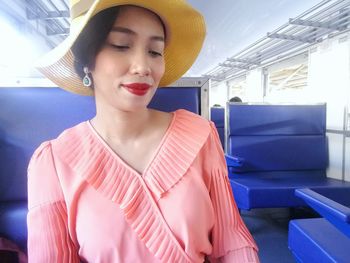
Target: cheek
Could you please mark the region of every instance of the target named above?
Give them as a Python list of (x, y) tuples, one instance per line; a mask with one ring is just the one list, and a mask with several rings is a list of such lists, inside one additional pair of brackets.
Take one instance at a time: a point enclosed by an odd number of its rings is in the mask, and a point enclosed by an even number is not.
[(165, 64), (164, 59), (162, 62), (157, 64), (155, 70), (155, 75), (157, 79), (157, 81), (158, 83), (163, 76), (165, 71)]
[(95, 67), (92, 73), (96, 75), (96, 77), (104, 78), (110, 76), (114, 76), (119, 75), (125, 73), (126, 69), (126, 63), (120, 63), (126, 59), (123, 60), (116, 56), (112, 53), (107, 51), (108, 50), (102, 50), (96, 57), (95, 63)]
[(111, 59), (106, 59), (102, 61), (98, 64), (96, 63), (95, 71), (98, 72), (99, 72), (105, 75), (110, 75), (114, 72), (116, 72), (115, 62), (113, 64)]

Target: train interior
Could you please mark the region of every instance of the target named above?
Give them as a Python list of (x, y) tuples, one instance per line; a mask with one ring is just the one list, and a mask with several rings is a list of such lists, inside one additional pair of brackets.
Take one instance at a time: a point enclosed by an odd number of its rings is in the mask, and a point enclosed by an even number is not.
[[(234, 198), (243, 219), (258, 245), (260, 261), (264, 263), (321, 262), (349, 262), (350, 240), (350, 0), (321, 0), (304, 1), (281, 0), (259, 1), (228, 0), (208, 2), (189, 0), (191, 4), (203, 13), (207, 24), (207, 36), (202, 50), (196, 62), (184, 77), (167, 87), (159, 88), (149, 107), (169, 112), (182, 108), (198, 114), (214, 122), (220, 138), (228, 167), (228, 174)], [(60, 89), (33, 68), (33, 61), (65, 39), (69, 32), (69, 15), (68, 0), (15, 0), (0, 2), (0, 29), (2, 34), (0, 56), (0, 236), (14, 242), (21, 250), (26, 251), (27, 233), (26, 224), (27, 202), (27, 167), (34, 150), (44, 141), (55, 138), (65, 129), (93, 117), (95, 113), (94, 98), (87, 96), (79, 96)]]

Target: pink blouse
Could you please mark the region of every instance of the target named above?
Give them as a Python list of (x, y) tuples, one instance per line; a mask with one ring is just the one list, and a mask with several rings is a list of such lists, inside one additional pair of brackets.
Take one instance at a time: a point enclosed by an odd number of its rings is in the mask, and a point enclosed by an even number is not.
[(146, 262), (204, 262), (206, 254), (210, 262), (259, 262), (256, 245), (241, 219), (233, 199), (223, 152), (214, 125), (199, 116), (183, 110), (174, 111), (173, 119), (153, 159), (142, 174), (137, 172), (120, 158), (103, 140), (87, 121), (65, 131), (56, 139), (42, 144), (35, 152), (28, 168), (28, 254), (30, 262), (99, 262), (103, 263), (118, 262), (129, 263)]

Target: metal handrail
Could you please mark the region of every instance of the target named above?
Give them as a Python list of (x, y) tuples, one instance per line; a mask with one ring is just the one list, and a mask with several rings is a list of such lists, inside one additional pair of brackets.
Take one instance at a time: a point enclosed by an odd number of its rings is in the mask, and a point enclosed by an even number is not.
[[(311, 46), (321, 41), (326, 37), (332, 37), (349, 31), (350, 21), (350, 0), (325, 0), (311, 8), (295, 18), (284, 24), (262, 38), (242, 50), (235, 55), (228, 58), (222, 63), (207, 72), (204, 76), (209, 77), (218, 82), (234, 78), (246, 74), (249, 70), (266, 65), (278, 60), (284, 56), (290, 56), (292, 53), (299, 54)], [(301, 20), (311, 23), (318, 23), (318, 25), (327, 25), (327, 27), (316, 27), (304, 25), (292, 24)], [(245, 63), (241, 61), (253, 61), (253, 64)], [(287, 39), (272, 38), (270, 37), (284, 37)]]

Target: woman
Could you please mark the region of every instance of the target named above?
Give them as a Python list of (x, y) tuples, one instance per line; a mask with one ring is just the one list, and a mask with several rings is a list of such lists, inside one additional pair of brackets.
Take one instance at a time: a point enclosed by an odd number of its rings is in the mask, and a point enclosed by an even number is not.
[(42, 144), (35, 152), (28, 168), (28, 193), (29, 197), (28, 230), (28, 253), (30, 262), (202, 262), (208, 259), (212, 262), (258, 262), (257, 247), (241, 219), (233, 200), (221, 147), (214, 125), (198, 116), (183, 110), (167, 113), (151, 110), (147, 106), (159, 85), (164, 86), (178, 79), (193, 63), (201, 48), (205, 33), (203, 17), (184, 1), (178, 0), (96, 1), (77, 1), (71, 8), (72, 20), (71, 33), (67, 40), (49, 55), (40, 66), (40, 70), (60, 87), (81, 94), (94, 94), (96, 103), (96, 117), (65, 131), (56, 139)]

